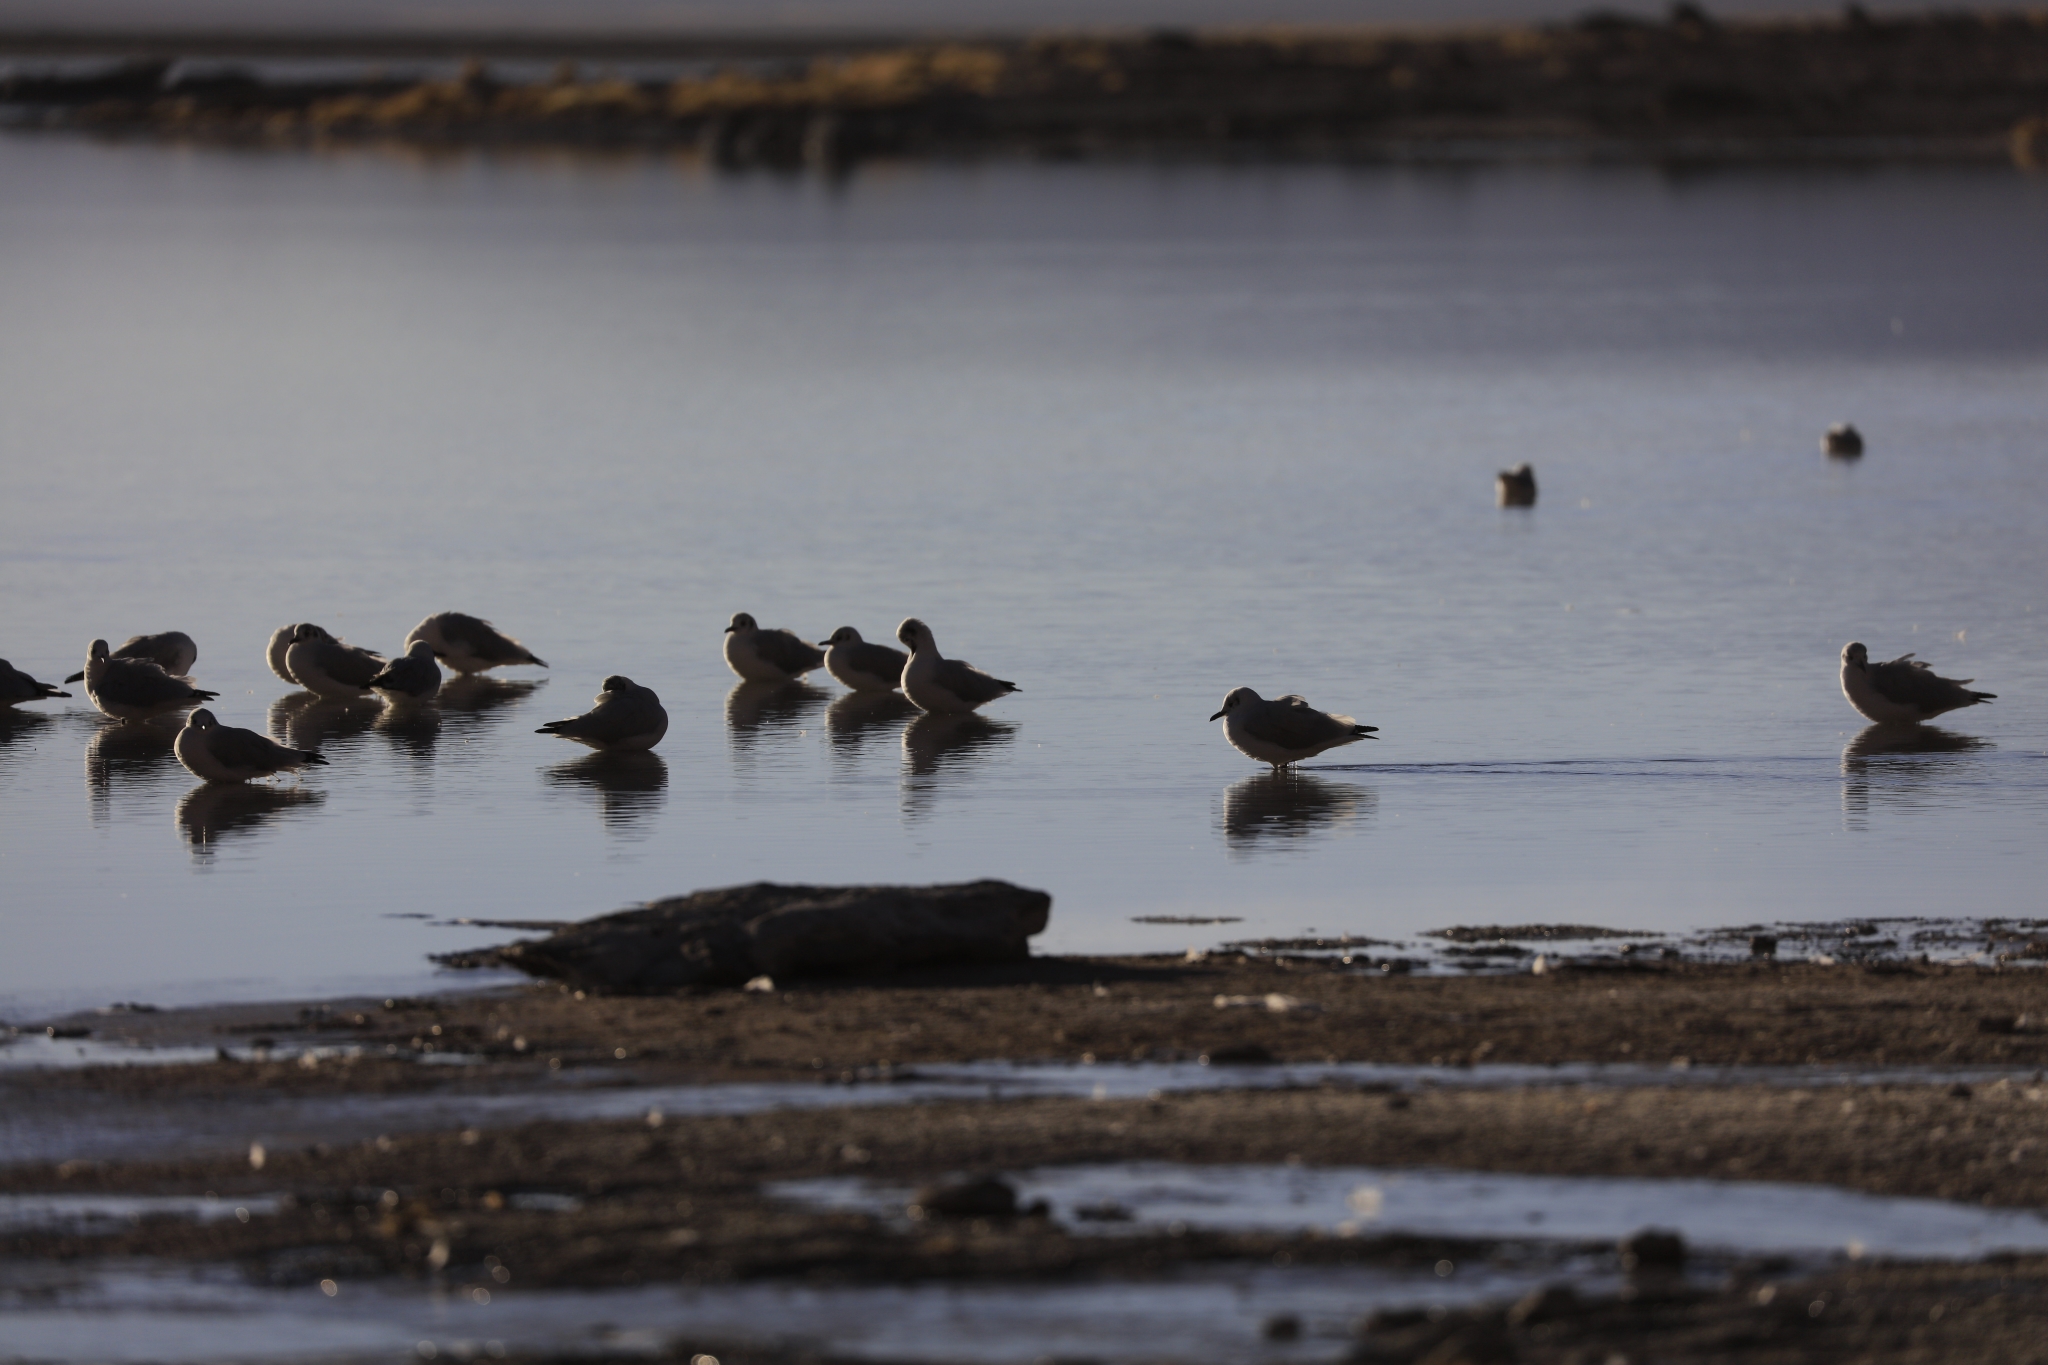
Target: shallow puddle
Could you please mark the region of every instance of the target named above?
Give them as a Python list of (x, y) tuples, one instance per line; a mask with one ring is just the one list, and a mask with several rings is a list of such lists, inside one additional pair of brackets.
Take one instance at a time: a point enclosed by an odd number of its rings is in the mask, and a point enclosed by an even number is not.
[(153, 1218), (175, 1218), (204, 1224), (235, 1217), (243, 1221), (277, 1212), (280, 1203), (275, 1196), (224, 1198), (217, 1197), (38, 1194), (0, 1194), (0, 1231), (49, 1230), (89, 1233), (111, 1231), (117, 1225), (134, 1225)]
[[(1174, 1226), (1222, 1231), (1323, 1232), (1344, 1235), (1391, 1232), (1473, 1239), (1526, 1238), (1565, 1241), (1618, 1240), (1648, 1226), (1677, 1231), (1693, 1246), (1734, 1255), (1806, 1255), (1836, 1253), (1906, 1259), (1976, 1259), (1996, 1251), (2048, 1251), (2048, 1219), (2033, 1211), (1993, 1209), (1929, 1199), (1888, 1198), (1824, 1186), (1684, 1179), (1531, 1176), (1489, 1173), (1252, 1165), (1192, 1166), (1163, 1162), (1043, 1168), (1012, 1177), (1022, 1204), (1044, 1199), (1056, 1220), (1080, 1232), (1154, 1231)], [(772, 1184), (770, 1193), (808, 1205), (904, 1216), (911, 1189), (846, 1177)]]
[[(1616, 1280), (1592, 1265), (1550, 1262), (1521, 1268), (1471, 1264), (1450, 1275), (1346, 1268), (1209, 1267), (1144, 1282), (822, 1287), (769, 1283), (608, 1291), (533, 1291), (452, 1283), (439, 1287), (343, 1282), (331, 1298), (320, 1287), (259, 1289), (225, 1268), (173, 1269), (128, 1263), (79, 1267), (0, 1263), (0, 1330), (7, 1357), (52, 1362), (174, 1362), (266, 1360), (490, 1359), (513, 1351), (673, 1355), (735, 1343), (787, 1345), (890, 1360), (1034, 1361), (1050, 1357), (1105, 1360), (1212, 1359), (1267, 1361), (1329, 1360), (1343, 1355), (1358, 1319), (1380, 1307), (1444, 1307), (1513, 1297), (1568, 1276), (1583, 1290), (1612, 1290)], [(1268, 1340), (1267, 1323), (1291, 1316), (1299, 1326), (1294, 1340)]]

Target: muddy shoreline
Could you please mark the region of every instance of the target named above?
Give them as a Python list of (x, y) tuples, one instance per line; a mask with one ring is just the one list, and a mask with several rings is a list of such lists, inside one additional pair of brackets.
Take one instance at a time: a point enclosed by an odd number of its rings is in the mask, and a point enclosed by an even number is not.
[[(991, 157), (1474, 162), (1529, 159), (1721, 163), (1903, 160), (2048, 164), (2048, 15), (2024, 11), (1873, 18), (1853, 8), (1839, 21), (1718, 23), (1693, 6), (1678, 6), (1667, 23), (1598, 16), (1550, 27), (1426, 31), (1147, 32), (898, 42), (828, 35), (751, 46), (740, 38), (559, 40), (531, 36), (413, 41), (415, 52), (471, 57), (459, 74), (428, 80), (381, 75), (376, 40), (363, 40), (357, 77), (289, 80), (235, 62), (289, 57), (273, 43), (254, 53), (198, 34), (180, 48), (164, 33), (99, 38), (97, 51), (129, 60), (83, 74), (24, 63), (0, 84), (0, 108), (14, 127), (83, 129), (97, 134), (286, 146), (387, 143), (446, 148), (548, 146), (683, 153), (720, 168), (846, 170), (866, 160)], [(632, 79), (574, 64), (588, 54), (688, 66), (672, 77)], [(88, 35), (0, 34), (0, 49), (32, 54), (76, 50)], [(493, 74), (491, 57), (562, 63), (543, 80)], [(301, 56), (337, 57), (336, 39), (310, 40)]]

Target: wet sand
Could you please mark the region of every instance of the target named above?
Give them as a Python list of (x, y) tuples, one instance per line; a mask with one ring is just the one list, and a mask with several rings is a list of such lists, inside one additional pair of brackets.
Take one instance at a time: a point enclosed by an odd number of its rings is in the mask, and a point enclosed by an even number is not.
[[(1369, 1061), (1458, 1064), (1509, 1061), (2003, 1068), (2014, 1076), (1989, 1083), (1693, 1086), (1392, 1087), (1337, 1083), (1285, 1090), (1180, 1092), (1129, 1100), (1042, 1098), (593, 1122), (526, 1123), (266, 1152), (259, 1170), (246, 1157), (21, 1164), (0, 1168), (0, 1192), (285, 1194), (278, 1214), (202, 1225), (156, 1218), (103, 1235), (21, 1231), (7, 1237), (13, 1257), (148, 1256), (241, 1263), (260, 1284), (400, 1276), (457, 1284), (585, 1287), (777, 1277), (856, 1283), (1152, 1276), (1199, 1262), (1422, 1265), (1500, 1255), (1501, 1243), (1425, 1237), (1196, 1232), (1085, 1236), (1037, 1217), (910, 1221), (795, 1207), (762, 1194), (767, 1182), (848, 1173), (914, 1184), (964, 1173), (1096, 1161), (1263, 1162), (1810, 1182), (2016, 1208), (2048, 1206), (2048, 1083), (2025, 1072), (2048, 1061), (2048, 975), (2025, 969), (1678, 963), (1501, 976), (1420, 977), (1231, 955), (1200, 959), (1036, 959), (1022, 966), (656, 998), (606, 998), (535, 985), (426, 999), (93, 1016), (95, 1029), (161, 1044), (212, 1040), (231, 1060), (0, 1076), (0, 1102), (60, 1112), (107, 1094), (181, 1101), (262, 1093), (339, 1095), (538, 1083), (565, 1070), (603, 1081), (788, 1080), (997, 1058)], [(1715, 1290), (1643, 1283), (1641, 1293), (1508, 1320), (1499, 1310), (1379, 1326), (1359, 1346), (1367, 1359), (1709, 1359), (2022, 1360), (2048, 1336), (2048, 1260), (2029, 1258), (1972, 1266), (1847, 1266), (1788, 1284), (1741, 1265)], [(258, 1038), (288, 1047), (351, 1043), (361, 1056), (245, 1062)], [(429, 1047), (477, 1054), (471, 1066), (420, 1065)], [(720, 1359), (777, 1359), (743, 1345)]]

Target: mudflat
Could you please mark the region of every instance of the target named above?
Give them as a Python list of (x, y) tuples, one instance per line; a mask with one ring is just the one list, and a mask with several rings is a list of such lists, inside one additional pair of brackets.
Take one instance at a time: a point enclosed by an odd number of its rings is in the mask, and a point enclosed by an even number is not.
[[(401, 1276), (528, 1288), (795, 1277), (827, 1283), (1153, 1277), (1200, 1263), (1461, 1265), (1502, 1255), (1502, 1242), (1400, 1235), (1140, 1230), (1104, 1238), (1026, 1213), (916, 1219), (804, 1206), (774, 1196), (774, 1181), (852, 1174), (904, 1185), (1079, 1162), (1278, 1163), (1803, 1182), (2017, 1209), (2048, 1204), (2048, 977), (2035, 970), (1944, 966), (1660, 963), (1472, 977), (1388, 974), (1325, 960), (1215, 954), (1195, 959), (1040, 958), (1012, 966), (649, 997), (602, 997), (542, 985), (406, 1000), (120, 1014), (92, 1026), (154, 1043), (212, 1041), (215, 1063), (92, 1068), (0, 1077), (0, 1103), (57, 1115), (116, 1095), (138, 1100), (512, 1088), (579, 1071), (589, 1084), (845, 1079), (878, 1085), (927, 1065), (1001, 1059), (1045, 1061), (1382, 1062), (1432, 1065), (1646, 1063), (1665, 1072), (1734, 1065), (1879, 1072), (1872, 1083), (1801, 1083), (1798, 1074), (1726, 1084), (1387, 1085), (1341, 1080), (1283, 1089), (1171, 1091), (1134, 1099), (1025, 1098), (576, 1122), (529, 1122), (271, 1150), (180, 1159), (20, 1162), (0, 1169), (0, 1192), (269, 1195), (276, 1212), (203, 1224), (155, 1218), (107, 1232), (19, 1231), (7, 1236), (11, 1257), (145, 1256), (240, 1263), (262, 1282)], [(1359, 1337), (1359, 1359), (2025, 1360), (2048, 1344), (2048, 1259), (2013, 1257), (1973, 1265), (1849, 1263), (1806, 1278), (1735, 1264), (1716, 1287), (1641, 1276), (1626, 1293), (1406, 1318), (1384, 1315)], [(784, 1359), (737, 1342), (720, 1359)], [(473, 1057), (468, 1066), (421, 1065), (443, 1050)]]

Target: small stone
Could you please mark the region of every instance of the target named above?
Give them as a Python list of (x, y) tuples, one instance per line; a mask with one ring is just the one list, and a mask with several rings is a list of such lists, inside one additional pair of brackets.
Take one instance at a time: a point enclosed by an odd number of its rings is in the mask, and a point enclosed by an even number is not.
[(1015, 1188), (1000, 1178), (990, 1176), (964, 1180), (935, 1182), (918, 1189), (908, 1209), (914, 1218), (940, 1218), (963, 1219), (1016, 1216), (1018, 1206)]
[(1302, 1323), (1297, 1315), (1290, 1313), (1281, 1313), (1268, 1317), (1263, 1324), (1262, 1333), (1265, 1339), (1271, 1341), (1294, 1341), (1299, 1339), (1302, 1333)]
[(1270, 1049), (1255, 1043), (1240, 1043), (1212, 1049), (1200, 1055), (1199, 1060), (1202, 1065), (1261, 1065), (1273, 1063), (1276, 1059)]
[(1838, 423), (1828, 428), (1822, 439), (1822, 446), (1825, 453), (1833, 458), (1856, 458), (1864, 454), (1864, 439), (1854, 425), (1849, 423)]
[(1687, 1246), (1679, 1233), (1647, 1227), (1620, 1242), (1619, 1249), (1623, 1268), (1628, 1271), (1682, 1268), (1687, 1258)]
[(252, 1142), (248, 1150), (248, 1163), (252, 1170), (260, 1171), (264, 1169), (267, 1159), (266, 1147), (261, 1142)]
[(1755, 934), (1749, 940), (1749, 949), (1753, 958), (1774, 958), (1778, 948), (1777, 936), (1765, 934)]
[(763, 974), (754, 976), (744, 983), (743, 990), (748, 992), (765, 993), (773, 993), (776, 989), (776, 984), (771, 976)]

